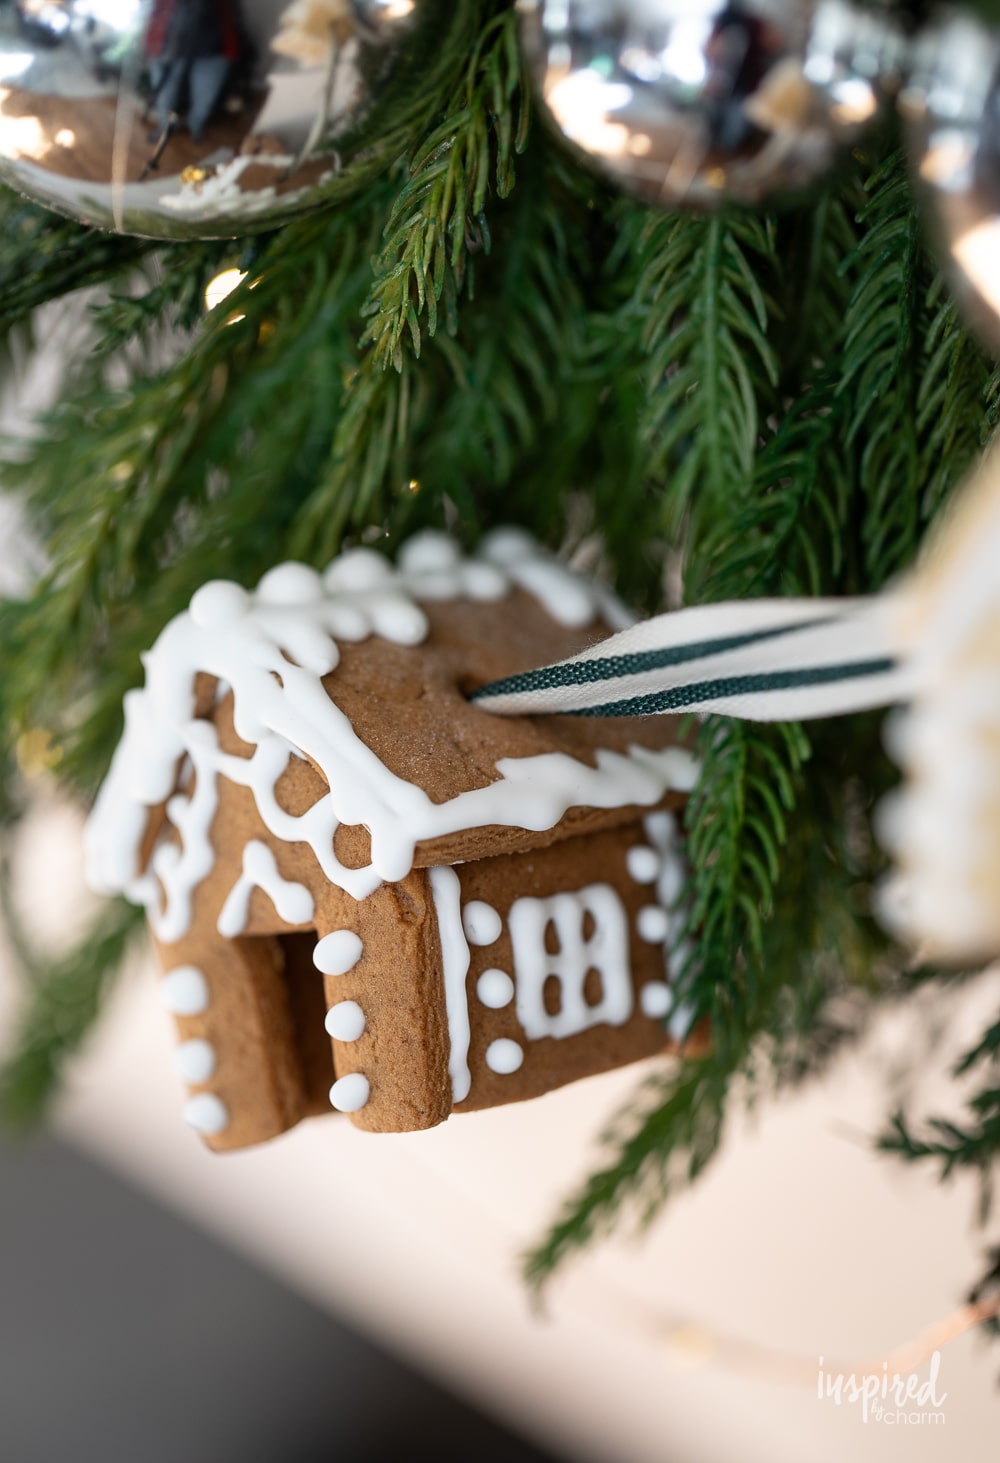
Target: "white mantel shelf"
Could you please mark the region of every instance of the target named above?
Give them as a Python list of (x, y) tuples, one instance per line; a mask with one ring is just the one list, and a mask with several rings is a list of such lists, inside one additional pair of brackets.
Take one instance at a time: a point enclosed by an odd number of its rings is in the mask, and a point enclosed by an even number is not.
[[(784, 1386), (720, 1360), (720, 1337), (735, 1338), (802, 1357), (806, 1373), (819, 1355), (858, 1362), (898, 1346), (950, 1313), (980, 1270), (985, 1240), (974, 1228), (974, 1189), (965, 1179), (940, 1188), (925, 1174), (876, 1156), (866, 1140), (892, 1103), (886, 1076), (902, 1060), (919, 1064), (923, 1027), (884, 1021), (863, 1049), (806, 1090), (733, 1125), (724, 1153), (695, 1191), (681, 1196), (641, 1239), (619, 1237), (572, 1264), (551, 1288), (545, 1317), (534, 1314), (518, 1273), (518, 1257), (593, 1161), (593, 1137), (635, 1088), (642, 1070), (634, 1068), (571, 1086), (535, 1102), (457, 1118), (426, 1134), (374, 1136), (358, 1133), (343, 1116), (311, 1121), (261, 1149), (213, 1157), (180, 1122), (181, 1090), (171, 1067), (172, 1031), (156, 1000), (152, 965), (144, 961), (124, 977), (96, 1034), (74, 1066), (56, 1119), (62, 1135), (473, 1402), (570, 1458), (605, 1463), (880, 1463), (905, 1457), (908, 1463), (983, 1463), (996, 1456), (998, 1350), (970, 1333), (945, 1349), (938, 1386), (947, 1394), (944, 1424), (896, 1430), (861, 1418), (859, 1407), (817, 1401), (814, 1386)], [(965, 998), (950, 1040), (960, 1043), (997, 1006), (1000, 978), (989, 977)], [(59, 845), (67, 871), (77, 856), (62, 817)]]

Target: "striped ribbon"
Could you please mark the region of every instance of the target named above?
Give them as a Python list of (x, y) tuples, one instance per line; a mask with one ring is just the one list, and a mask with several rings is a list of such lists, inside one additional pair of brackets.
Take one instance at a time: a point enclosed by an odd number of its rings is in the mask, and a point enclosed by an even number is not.
[(753, 720), (797, 720), (836, 715), (908, 700), (913, 690), (909, 658), (897, 654), (886, 597), (846, 600), (762, 600), (715, 604), (669, 613), (638, 624), (600, 642), (572, 658), (491, 683), (476, 690), (471, 699), (484, 710), (503, 715), (558, 713), (609, 717), (711, 711)]

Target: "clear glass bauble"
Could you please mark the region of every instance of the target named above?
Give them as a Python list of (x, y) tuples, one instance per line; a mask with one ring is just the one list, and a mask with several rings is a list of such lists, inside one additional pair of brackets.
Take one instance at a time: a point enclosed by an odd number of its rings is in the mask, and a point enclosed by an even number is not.
[(929, 229), (942, 255), (957, 299), (985, 343), (996, 353), (1000, 353), (1000, 35), (967, 15), (954, 13), (922, 33), (916, 45), (909, 79), (899, 104), (907, 121), (912, 165), (925, 206)]
[(429, 0), (12, 0), (0, 10), (0, 178), (26, 196), (84, 222), (138, 236), (171, 239), (233, 236), (276, 225), (322, 201), (353, 152), (363, 144), (365, 123), (385, 89), (396, 83), (400, 53), (426, 21)]
[(616, 181), (648, 201), (670, 207), (710, 208), (730, 201), (753, 206), (808, 187), (830, 167), (840, 150), (873, 118), (894, 82), (902, 42), (884, 16), (854, 10), (845, 0), (559, 0), (520, 0), (524, 41), (544, 103), (561, 132)]

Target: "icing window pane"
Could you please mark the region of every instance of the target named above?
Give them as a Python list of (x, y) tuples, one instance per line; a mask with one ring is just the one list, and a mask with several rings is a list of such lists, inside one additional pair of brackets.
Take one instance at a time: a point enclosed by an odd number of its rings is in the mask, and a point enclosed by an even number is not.
[(622, 1024), (630, 1018), (633, 1007), (627, 917), (618, 894), (609, 884), (595, 884), (574, 892), (561, 893), (546, 899), (520, 898), (510, 907), (509, 926), (513, 950), (517, 1016), (528, 1038), (573, 1036), (599, 1023)]

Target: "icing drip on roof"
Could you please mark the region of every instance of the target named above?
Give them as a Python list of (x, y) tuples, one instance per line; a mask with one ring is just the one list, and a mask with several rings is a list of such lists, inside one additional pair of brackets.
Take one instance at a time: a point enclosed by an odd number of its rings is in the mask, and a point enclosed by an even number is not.
[[(125, 731), (88, 824), (86, 841), (88, 880), (100, 892), (122, 892), (148, 908), (154, 929), (164, 942), (179, 939), (190, 926), (192, 893), (215, 862), (210, 836), (219, 774), (251, 789), (264, 824), (278, 840), (308, 842), (326, 878), (358, 900), (410, 871), (417, 842), (477, 827), (499, 824), (540, 831), (553, 827), (571, 806), (652, 805), (670, 788), (689, 790), (694, 778), (694, 761), (686, 750), (598, 752), (596, 768), (557, 753), (497, 762), (498, 781), (436, 805), (421, 788), (392, 774), (357, 735), (321, 682), (339, 663), (338, 641), (357, 642), (373, 634), (402, 645), (420, 644), (429, 627), (419, 601), (444, 599), (499, 600), (518, 585), (532, 593), (555, 620), (577, 627), (601, 618), (618, 627), (628, 615), (606, 590), (574, 574), (519, 530), (505, 530), (486, 538), (477, 556), (464, 558), (453, 540), (442, 534), (421, 534), (402, 548), (397, 567), (371, 549), (343, 553), (322, 575), (302, 564), (284, 564), (267, 573), (253, 593), (225, 580), (204, 585), (143, 658), (147, 683), (125, 697)], [(201, 671), (233, 691), (235, 731), (256, 750), (248, 759), (223, 753), (211, 722), (195, 717), (195, 680)], [(278, 805), (275, 787), (293, 754), (307, 757), (318, 767), (330, 790), (302, 815), (292, 815)], [(365, 825), (371, 833), (371, 864), (358, 870), (345, 867), (332, 851), (339, 824)], [(178, 840), (160, 842), (144, 872), (139, 861), (149, 809), (164, 801)], [(179, 765), (186, 757), (195, 780), (176, 792)]]

